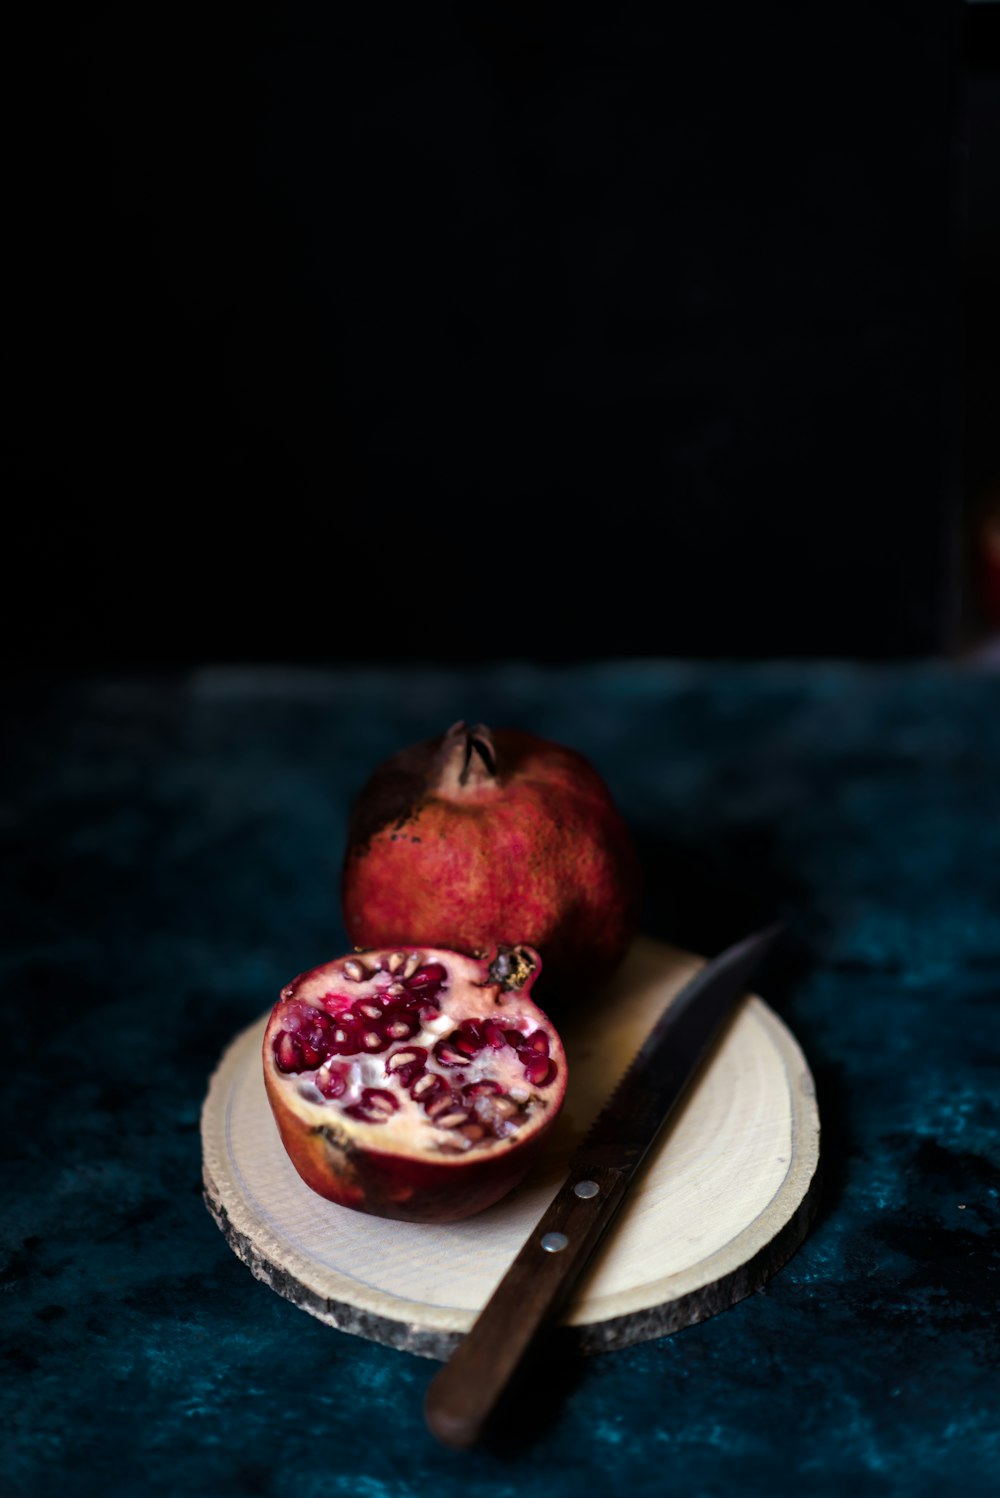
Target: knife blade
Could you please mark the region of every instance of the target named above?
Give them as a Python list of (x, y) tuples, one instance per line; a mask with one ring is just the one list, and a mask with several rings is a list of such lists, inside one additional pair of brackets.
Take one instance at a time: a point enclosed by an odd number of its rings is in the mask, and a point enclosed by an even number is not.
[(424, 1416), (431, 1433), (445, 1445), (462, 1449), (476, 1444), (498, 1402), (542, 1327), (554, 1318), (620, 1208), (632, 1178), (684, 1096), (746, 987), (747, 981), (776, 941), (783, 927), (775, 924), (738, 942), (705, 964), (664, 1010), (570, 1161), (567, 1177), (463, 1341), (427, 1387)]

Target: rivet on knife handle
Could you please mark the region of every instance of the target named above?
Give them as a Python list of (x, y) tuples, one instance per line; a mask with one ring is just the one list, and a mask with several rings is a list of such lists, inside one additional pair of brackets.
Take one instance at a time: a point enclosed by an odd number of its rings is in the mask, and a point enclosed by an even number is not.
[(630, 1170), (605, 1166), (588, 1172), (585, 1178), (573, 1177), (560, 1189), (468, 1334), (428, 1388), (425, 1405), (426, 1421), (434, 1435), (446, 1445), (463, 1448), (474, 1444), (539, 1328), (557, 1313), (623, 1199)]

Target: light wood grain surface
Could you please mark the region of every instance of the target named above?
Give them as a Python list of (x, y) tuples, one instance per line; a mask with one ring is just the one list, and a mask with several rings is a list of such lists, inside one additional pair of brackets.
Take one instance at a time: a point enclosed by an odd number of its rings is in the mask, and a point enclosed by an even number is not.
[[(584, 1013), (558, 1016), (570, 1067), (566, 1106), (533, 1173), (517, 1191), (489, 1211), (461, 1223), (438, 1226), (385, 1221), (330, 1204), (306, 1188), (284, 1153), (264, 1092), (260, 1053), (266, 1014), (234, 1039), (212, 1079), (201, 1115), (205, 1200), (234, 1250), (260, 1280), (333, 1326), (432, 1357), (446, 1358), (472, 1322), (564, 1178), (566, 1161), (658, 1015), (703, 959), (660, 943), (640, 938), (615, 981)], [(820, 1122), (809, 1068), (789, 1029), (759, 997), (747, 997), (677, 1118), (653, 1150), (563, 1319), (585, 1351), (603, 1350), (658, 1336), (718, 1312), (759, 1286), (785, 1262), (807, 1233), (816, 1194)]]

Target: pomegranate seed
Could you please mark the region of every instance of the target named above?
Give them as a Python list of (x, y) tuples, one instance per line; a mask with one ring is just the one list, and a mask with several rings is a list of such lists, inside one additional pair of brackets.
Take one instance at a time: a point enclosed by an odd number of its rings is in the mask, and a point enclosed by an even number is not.
[(414, 1098), (423, 1099), (430, 1099), (441, 1090), (444, 1084), (440, 1077), (432, 1073), (425, 1073), (413, 1083), (411, 1091)]
[(364, 1122), (374, 1124), (384, 1124), (387, 1120), (387, 1115), (371, 1112), (363, 1107), (359, 1102), (342, 1109), (345, 1115)]
[(362, 1033), (360, 1037), (360, 1048), (370, 1054), (376, 1054), (388, 1048), (389, 1040), (379, 1032), (374, 1030), (369, 1030)]
[(346, 1089), (347, 1081), (344, 1069), (324, 1067), (322, 1071), (317, 1075), (316, 1084), (322, 1094), (327, 1098), (332, 1100), (341, 1096)]
[(382, 1089), (365, 1088), (361, 1096), (361, 1105), (370, 1109), (384, 1114), (388, 1116), (398, 1110), (399, 1103), (392, 1093)]
[(280, 1070), (287, 1072), (292, 1072), (304, 1069), (302, 1061), (301, 1049), (295, 1035), (284, 1029), (277, 1038), (274, 1044), (274, 1054), (276, 1063)]
[(491, 1049), (502, 1049), (507, 1042), (502, 1028), (491, 1020), (486, 1020), (484, 1027), (484, 1041)]
[(466, 1085), (463, 1089), (463, 1096), (468, 1099), (474, 1099), (489, 1096), (496, 1096), (502, 1092), (499, 1084), (491, 1080), (487, 1079)]
[(343, 1056), (354, 1056), (362, 1049), (360, 1036), (357, 1029), (344, 1027), (335, 1030), (331, 1038), (332, 1053)]
[(360, 981), (368, 976), (368, 969), (363, 963), (356, 959), (349, 959), (344, 964), (344, 971), (346, 976), (352, 981)]
[(391, 1039), (396, 1040), (410, 1039), (416, 1034), (419, 1028), (419, 1024), (411, 1015), (396, 1015), (383, 1025), (383, 1033)]
[(440, 1040), (434, 1048), (434, 1055), (441, 1064), (447, 1066), (465, 1066), (469, 1064), (470, 1057), (458, 1051), (447, 1040)]
[(468, 1122), (470, 1116), (467, 1110), (461, 1109), (452, 1109), (452, 1110), (440, 1113), (434, 1116), (435, 1127), (451, 1129)]
[(354, 1014), (367, 1020), (376, 1020), (382, 1017), (384, 1012), (381, 1006), (369, 1001), (363, 1002), (359, 1001), (353, 1007)]
[(319, 1065), (324, 1058), (323, 1054), (304, 1040), (300, 1040), (300, 1048), (302, 1065), (302, 1069), (312, 1069)]
[(473, 1123), (463, 1128), (462, 1132), (465, 1138), (474, 1143), (478, 1142), (484, 1138), (487, 1131), (482, 1125)]
[(419, 992), (423, 998), (433, 998), (442, 986), (446, 976), (446, 969), (440, 964), (432, 963), (418, 969), (407, 981), (407, 987), (413, 992)]
[(319, 1011), (312, 1011), (296, 1035), (302, 1047), (303, 1058), (307, 1066), (314, 1066), (328, 1057), (333, 1049), (332, 1033), (334, 1026), (329, 1016)]
[(410, 1047), (398, 1051), (389, 1056), (385, 1064), (386, 1073), (396, 1077), (404, 1087), (414, 1084), (414, 1095), (416, 1095), (416, 1086), (423, 1072), (428, 1053), (423, 1047)]
[(461, 1106), (460, 1099), (449, 1090), (440, 1092), (424, 1107), (429, 1118), (434, 1119), (447, 1112)]
[(349, 1106), (343, 1110), (346, 1115), (373, 1124), (381, 1124), (386, 1122), (399, 1106), (398, 1102), (391, 1093), (381, 1089), (366, 1088), (362, 1092), (359, 1102)]
[(519, 1051), (528, 1051), (547, 1056), (549, 1052), (549, 1039), (543, 1030), (537, 1030), (520, 1042)]
[(426, 1060), (427, 1052), (421, 1046), (408, 1049), (402, 1049), (391, 1054), (384, 1065), (387, 1073), (395, 1072), (419, 1059)]
[(453, 1044), (456, 1050), (460, 1051), (464, 1056), (470, 1059), (480, 1052), (482, 1047), (476, 1043), (472, 1037), (458, 1033), (453, 1036)]
[(309, 1017), (311, 1029), (322, 1034), (327, 1034), (333, 1026), (333, 1019), (324, 1011), (315, 1009)]
[(496, 1098), (492, 1105), (492, 1111), (505, 1119), (510, 1117), (518, 1111), (517, 1104), (511, 1099), (505, 1096), (501, 1096)]
[(470, 1057), (475, 1055), (483, 1048), (484, 1042), (483, 1025), (482, 1021), (473, 1019), (464, 1020), (459, 1028), (451, 1037), (452, 1042), (458, 1050)]
[(516, 1049), (521, 1046), (525, 1038), (521, 1032), (515, 1029), (509, 1029), (504, 1032), (505, 1043)]
[(537, 1056), (533, 1059), (528, 1060), (524, 1069), (527, 1080), (534, 1086), (546, 1085), (553, 1080), (556, 1074), (555, 1064), (546, 1056)]

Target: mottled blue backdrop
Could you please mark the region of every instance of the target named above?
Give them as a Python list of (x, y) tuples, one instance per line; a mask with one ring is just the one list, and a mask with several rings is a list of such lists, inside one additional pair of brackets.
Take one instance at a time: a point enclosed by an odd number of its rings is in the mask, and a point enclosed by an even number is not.
[[(206, 670), (181, 677), (16, 685), (7, 695), (3, 889), (5, 948), (2, 1498), (273, 1495), (277, 1498), (549, 1498), (584, 1491), (650, 1494), (986, 1495), (1000, 1465), (997, 1334), (1000, 1034), (1000, 676), (963, 666), (691, 666), (650, 662), (546, 671), (519, 664), (476, 670)], [(790, 936), (758, 985), (799, 1036), (819, 1084), (826, 1180), (819, 1218), (804, 1246), (765, 1290), (711, 1321), (658, 1341), (579, 1362), (555, 1348), (533, 1380), (533, 1397), (487, 1448), (463, 1455), (438, 1448), (423, 1428), (421, 1404), (434, 1364), (326, 1328), (259, 1284), (229, 1250), (201, 1202), (198, 1116), (208, 1077), (228, 1039), (267, 1007), (287, 978), (345, 946), (335, 894), (349, 799), (378, 758), (461, 717), (524, 726), (583, 749), (605, 774), (638, 836), (646, 872), (645, 930), (707, 953), (765, 918), (783, 917)]]

